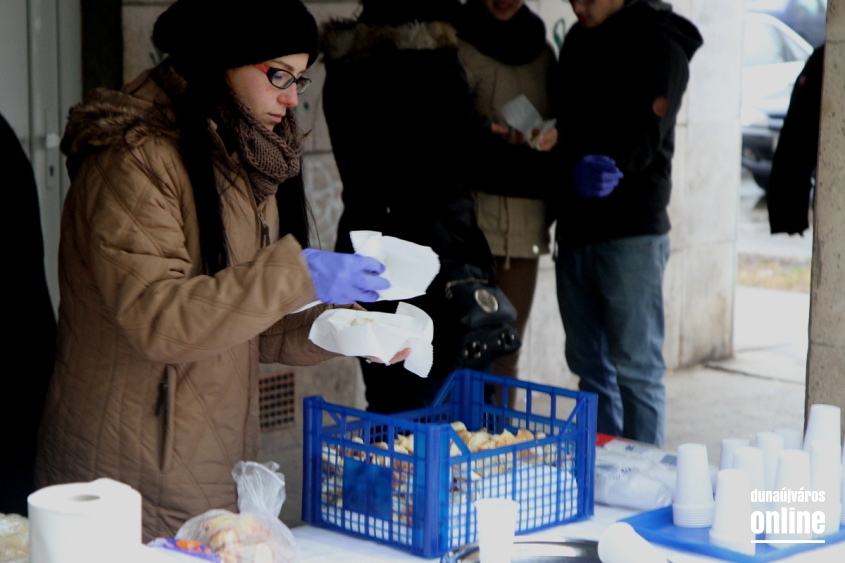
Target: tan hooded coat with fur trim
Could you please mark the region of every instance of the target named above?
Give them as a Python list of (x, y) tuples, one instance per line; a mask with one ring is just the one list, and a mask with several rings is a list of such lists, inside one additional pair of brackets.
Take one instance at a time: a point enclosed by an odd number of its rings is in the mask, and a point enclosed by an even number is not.
[(254, 460), (258, 452), (258, 361), (308, 366), (334, 356), (307, 340), (311, 323), (326, 307), (317, 307), (296, 315), (291, 313), (315, 299), (315, 291), (298, 242), (290, 235), (261, 248), (260, 212), (274, 234), (280, 232), (274, 196), (257, 205), (236, 153), (229, 156), (219, 141), (214, 157), (232, 266), (212, 277), (202, 274), (199, 231), (192, 191), (179, 151), (170, 98), (146, 73), (121, 92), (97, 91), (72, 112), (63, 145), (73, 182), (65, 203), (61, 230), (60, 273), (61, 296), (57, 361), (41, 428), (37, 474), (39, 486), (109, 477), (139, 489), (144, 499), (144, 539), (173, 536), (184, 520), (212, 508), (236, 510), (236, 489), (229, 471), (238, 460)]

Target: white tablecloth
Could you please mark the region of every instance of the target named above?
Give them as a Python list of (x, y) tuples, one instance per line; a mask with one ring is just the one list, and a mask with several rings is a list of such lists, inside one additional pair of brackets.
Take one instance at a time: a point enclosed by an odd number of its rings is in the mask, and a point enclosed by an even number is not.
[[(439, 561), (439, 559), (425, 560), (387, 546), (311, 526), (304, 526), (292, 529), (300, 547), (300, 563), (371, 563)], [(636, 513), (628, 510), (596, 505), (594, 517), (588, 520), (552, 528), (533, 535), (545, 537), (562, 537), (576, 539), (598, 540), (604, 530), (619, 519), (631, 516)], [(845, 563), (845, 541), (779, 560), (784, 563)], [(657, 546), (672, 563), (714, 563), (721, 560), (709, 557), (694, 555)]]

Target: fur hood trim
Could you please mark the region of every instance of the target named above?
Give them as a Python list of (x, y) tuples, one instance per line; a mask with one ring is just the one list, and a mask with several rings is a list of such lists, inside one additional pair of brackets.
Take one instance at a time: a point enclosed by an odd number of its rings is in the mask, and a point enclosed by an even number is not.
[(121, 91), (98, 88), (87, 93), (83, 102), (71, 108), (60, 149), (68, 158), (68, 168), (72, 178), (76, 167), (87, 154), (111, 146), (134, 149), (150, 140), (165, 136), (178, 139), (178, 131), (174, 124), (175, 120), (170, 96), (153, 80), (148, 70)]
[(159, 124), (152, 123), (150, 108), (139, 107), (136, 100), (130, 100), (136, 103), (126, 103), (128, 96), (119, 92), (99, 88), (86, 95), (85, 101), (75, 106), (70, 110), (67, 127), (61, 145), (62, 152), (69, 157), (73, 157), (89, 148), (97, 148), (118, 145), (128, 148), (136, 148), (149, 139), (159, 136), (164, 133)]
[(326, 60), (339, 60), (347, 57), (356, 58), (368, 57), (372, 52), (385, 49), (406, 50), (432, 50), (444, 48), (457, 49), (457, 35), (454, 27), (444, 22), (415, 22), (396, 27), (378, 26), (371, 26), (349, 19), (345, 20), (333, 20), (321, 25), (321, 49)]

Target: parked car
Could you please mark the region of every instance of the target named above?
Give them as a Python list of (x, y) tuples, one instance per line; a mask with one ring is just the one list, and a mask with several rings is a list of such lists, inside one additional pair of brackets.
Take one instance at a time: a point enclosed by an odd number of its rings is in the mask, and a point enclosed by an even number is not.
[(810, 43), (814, 48), (819, 46), (824, 42), (825, 32), (825, 23), (828, 0), (747, 0), (746, 7), (747, 11), (765, 13), (775, 17), (790, 27)]
[(745, 23), (741, 118), (742, 130), (742, 163), (753, 175), (760, 188), (766, 189), (771, 171), (772, 158), (789, 104), (794, 84), (813, 48), (809, 43), (778, 19), (762, 13), (747, 13)]

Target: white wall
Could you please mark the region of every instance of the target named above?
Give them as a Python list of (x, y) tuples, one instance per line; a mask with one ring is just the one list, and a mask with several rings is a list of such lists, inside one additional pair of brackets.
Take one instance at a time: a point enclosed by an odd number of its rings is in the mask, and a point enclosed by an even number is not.
[(61, 209), (64, 195), (69, 183), (58, 147), (58, 141), (63, 131), (68, 109), (81, 99), (81, 37), (79, 0), (3, 0), (0, 6), (0, 110), (13, 127), (30, 159), (38, 187), (45, 252), (45, 271), (54, 307), (58, 307), (58, 250)]

